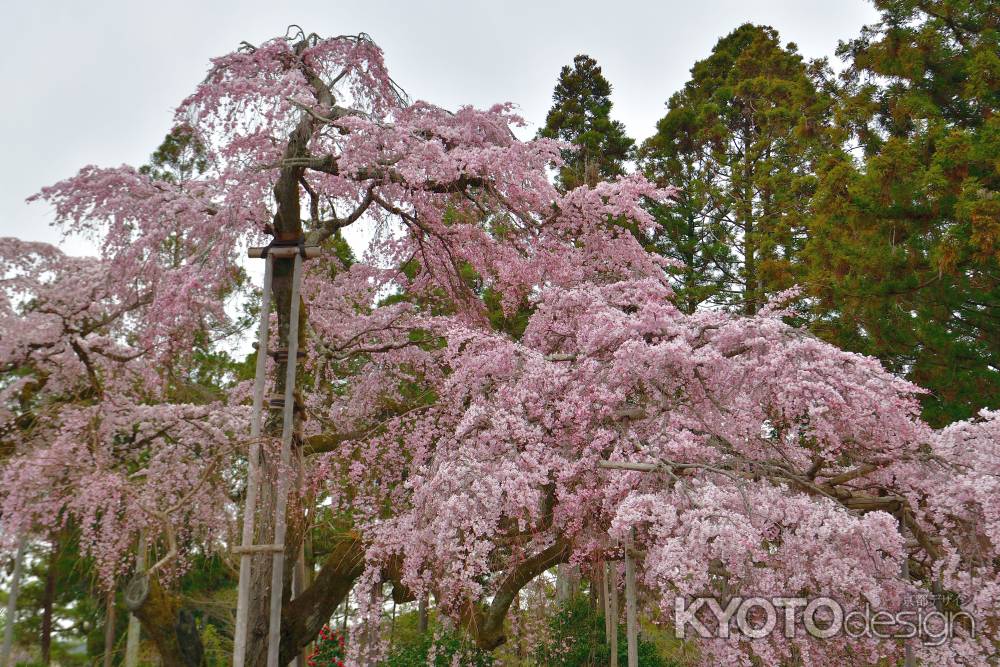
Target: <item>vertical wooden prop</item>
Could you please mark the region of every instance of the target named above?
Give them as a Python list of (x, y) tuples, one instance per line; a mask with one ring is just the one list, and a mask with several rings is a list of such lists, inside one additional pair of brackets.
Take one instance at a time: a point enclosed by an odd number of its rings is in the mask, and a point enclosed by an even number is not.
[(421, 634), (428, 632), (429, 623), (428, 622), (428, 597), (425, 593), (420, 599), (418, 603), (418, 629)]
[[(912, 644), (907, 641), (904, 646), (904, 667), (916, 667), (916, 661)], [(904, 547), (903, 561), (901, 568), (901, 577), (904, 582), (909, 583), (910, 579), (909, 564), (909, 555)], [(907, 531), (905, 525), (905, 515), (901, 512), (898, 517), (900, 534), (905, 538), (907, 537)]]
[[(297, 598), (309, 584), (306, 568), (305, 557), (305, 547), (304, 542), (300, 547), (293, 574), (292, 589), (292, 599)], [(294, 667), (307, 667), (308, 646), (307, 644), (293, 662)], [(300, 474), (299, 486), (301, 486), (301, 462), (299, 462), (299, 476)]]
[(27, 537), (21, 537), (15, 559), (10, 588), (7, 602), (3, 645), (0, 654), (0, 667), (15, 667), (12, 659), (14, 620), (24, 559), (27, 546)]
[[(272, 557), (267, 650), (267, 667), (279, 667), (281, 608), (283, 593), (288, 496), (290, 487), (292, 442), (294, 434), (295, 387), (298, 349), (302, 263), (305, 258), (319, 256), (319, 247), (276, 246), (265, 248), (250, 248), (250, 256), (265, 258), (265, 271), (258, 339), (256, 372), (251, 421), (251, 440), (248, 458), (248, 483), (241, 546), (234, 550), (241, 557), (233, 659), (233, 667), (243, 667), (245, 660), (249, 615), (252, 556), (259, 553), (270, 553)], [(288, 339), (283, 352), (287, 357), (284, 393), (282, 404), (282, 424), (280, 456), (276, 466), (274, 535), (273, 544), (254, 544), (254, 521), (261, 478), (260, 443), (268, 351), (272, 284), (275, 258), (293, 260)]]
[(613, 562), (608, 562), (609, 584), (610, 591), (609, 596), (609, 620), (610, 640), (609, 644), (610, 652), (610, 667), (618, 667), (618, 620), (619, 614), (617, 580), (617, 565)]
[(242, 667), (245, 659), (250, 595), (252, 553), (249, 549), (254, 543), (254, 524), (259, 481), (260, 436), (262, 424), (261, 416), (265, 387), (267, 350), (269, 339), (269, 326), (273, 263), (273, 257), (268, 254), (265, 258), (265, 267), (257, 348), (256, 370), (251, 419), (251, 439), (248, 456), (248, 472), (246, 497), (241, 545), (244, 549), (240, 554), (240, 570), (234, 643), (233, 667)]
[(302, 255), (296, 254), (294, 258), (291, 292), (291, 310), (288, 337), (286, 345), (288, 359), (286, 370), (280, 461), (277, 473), (277, 492), (275, 514), (274, 546), (270, 603), (270, 615), (268, 649), (268, 667), (279, 667), (280, 620), (284, 571), (287, 503), (288, 499), (292, 436), (294, 428), (295, 386), (298, 351), (298, 336), (300, 309), (300, 285), (302, 266)]
[[(906, 642), (904, 649), (904, 667), (916, 667), (916, 660), (914, 654), (913, 647), (910, 642)], [(908, 554), (904, 553), (904, 556), (901, 573), (904, 581), (909, 581), (910, 577), (909, 575)]]
[(348, 621), (350, 609), (349, 607), (351, 591), (349, 590), (344, 599), (344, 606), (342, 619), (341, 634), (346, 638), (348, 627)]
[(602, 610), (605, 621), (605, 637), (606, 641), (610, 646), (611, 634), (611, 623), (610, 604), (609, 581), (608, 570), (609, 564), (605, 561), (600, 562), (602, 590)]
[[(125, 667), (137, 667), (138, 663), (140, 643), (141, 627), (139, 620), (134, 614), (130, 612), (127, 634), (125, 662)], [(138, 541), (136, 560), (136, 572), (143, 572), (145, 569), (145, 535), (143, 531), (140, 531)]]
[(116, 595), (114, 591), (107, 593), (106, 604), (105, 623), (104, 652), (103, 663), (104, 667), (112, 667), (115, 645), (116, 613)]
[(638, 637), (637, 605), (636, 598), (635, 565), (633, 557), (633, 530), (627, 534), (625, 546), (625, 572), (627, 643), (628, 667), (637, 667), (638, 663), (637, 641)]

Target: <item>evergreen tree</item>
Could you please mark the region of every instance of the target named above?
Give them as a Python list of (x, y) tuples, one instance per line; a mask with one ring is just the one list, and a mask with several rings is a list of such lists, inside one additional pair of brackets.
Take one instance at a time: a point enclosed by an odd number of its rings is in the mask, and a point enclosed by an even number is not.
[(814, 163), (837, 144), (829, 125), (833, 100), (818, 82), (826, 75), (824, 62), (806, 63), (791, 43), (782, 48), (774, 28), (744, 24), (718, 41), (710, 56), (694, 65), (689, 83), (669, 99), (667, 115), (659, 121), (656, 134), (644, 143), (639, 154), (646, 176), (661, 184), (672, 184), (681, 188), (677, 206), (656, 210), (664, 229), (656, 243), (661, 252), (684, 262), (687, 268), (680, 274), (677, 287), (683, 304), (689, 311), (705, 299), (731, 306), (753, 315), (771, 294), (796, 284), (810, 200), (816, 186)]
[(1000, 6), (988, 0), (876, 0), (882, 21), (866, 28), (858, 39), (841, 45), (840, 54), (851, 62), (845, 76), (841, 120), (864, 151), (859, 162), (845, 155), (831, 157), (823, 167), (809, 246), (810, 281), (820, 317), (813, 325), (817, 334), (843, 347), (875, 355), (889, 367), (932, 391), (925, 399), (925, 417), (936, 425), (968, 417), (983, 406), (1000, 407), (1000, 119)]
[(156, 179), (167, 181), (171, 183), (191, 178), (204, 172), (208, 166), (205, 148), (191, 128), (185, 125), (178, 125), (171, 129), (155, 152), (151, 155), (149, 163), (140, 167), (139, 171)]
[(539, 132), (539, 136), (558, 139), (574, 144), (574, 148), (563, 151), (564, 166), (560, 169), (558, 180), (561, 187), (568, 190), (580, 185), (591, 184), (623, 174), (625, 162), (632, 158), (635, 140), (627, 137), (623, 123), (610, 119), (612, 104), (610, 97), (612, 88), (594, 59), (586, 55), (576, 55), (572, 66), (563, 66), (553, 94), (553, 105), (546, 117), (546, 124)]
[(677, 294), (677, 304), (684, 312), (693, 313), (702, 302), (719, 297), (726, 285), (723, 269), (735, 261), (735, 254), (726, 241), (729, 237), (728, 230), (713, 210), (711, 193), (712, 181), (709, 163), (698, 158), (700, 151), (696, 147), (697, 138), (693, 135), (685, 113), (672, 113), (659, 122), (657, 134), (646, 141), (640, 149), (641, 165), (648, 178), (661, 187), (675, 186), (678, 190), (671, 204), (655, 202), (648, 204), (660, 225), (659, 232), (646, 242), (649, 249), (683, 263), (674, 272), (674, 287)]

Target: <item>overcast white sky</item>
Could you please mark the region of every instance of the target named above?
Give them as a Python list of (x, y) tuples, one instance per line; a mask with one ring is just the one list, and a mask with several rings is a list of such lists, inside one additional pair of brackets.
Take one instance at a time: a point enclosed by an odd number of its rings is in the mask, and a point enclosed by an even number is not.
[(853, 37), (877, 15), (864, 0), (616, 0), (529, 1), (431, 0), (278, 1), (242, 0), (101, 1), (37, 0), (3, 5), (0, 35), (6, 50), (0, 59), (0, 132), (4, 148), (0, 171), (0, 235), (56, 242), (59, 234), (48, 225), (51, 215), (44, 204), (25, 205), (24, 199), (45, 185), (71, 175), (83, 165), (142, 164), (169, 129), (173, 108), (204, 76), (209, 58), (229, 52), (243, 40), (255, 43), (283, 33), (291, 22), (322, 35), (368, 32), (383, 47), (391, 75), (413, 97), (451, 108), (465, 103), (483, 107), (506, 100), (519, 104), (533, 134), (544, 118), (559, 69), (580, 52), (594, 56), (613, 85), (614, 117), (623, 121), (634, 138), (649, 137), (668, 97), (686, 82), (692, 63), (707, 56), (717, 39), (745, 21), (775, 26), (784, 42), (794, 41), (806, 57), (832, 56), (838, 40)]

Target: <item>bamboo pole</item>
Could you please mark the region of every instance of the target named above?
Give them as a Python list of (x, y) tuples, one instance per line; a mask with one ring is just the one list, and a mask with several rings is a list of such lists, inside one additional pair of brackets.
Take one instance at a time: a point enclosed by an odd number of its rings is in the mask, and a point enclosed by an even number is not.
[[(294, 397), (297, 361), (300, 305), (300, 285), (302, 269), (302, 256), (296, 253), (293, 260), (293, 270), (291, 292), (291, 308), (288, 337), (286, 344), (287, 357), (280, 459), (277, 475), (274, 539), (275, 548), (285, 545), (286, 529), (286, 516), (289, 486), (289, 468), (291, 461), (291, 446), (294, 427)], [(276, 550), (273, 554), (267, 663), (269, 667), (279, 667), (281, 608), (283, 589), (285, 552)]]
[[(127, 634), (125, 662), (125, 667), (137, 667), (138, 663), (141, 633), (141, 625), (138, 619), (134, 614), (130, 612)], [(146, 548), (144, 531), (140, 530), (138, 541), (135, 567), (137, 572), (143, 572), (145, 569), (145, 550)]]
[(269, 340), (269, 323), (273, 269), (273, 259), (268, 255), (265, 259), (265, 267), (258, 338), (256, 369), (251, 420), (251, 439), (248, 456), (248, 468), (247, 489), (241, 545), (244, 550), (240, 552), (240, 569), (236, 621), (234, 637), (233, 667), (243, 667), (245, 659), (249, 614), (252, 554), (245, 550), (254, 545), (254, 523), (259, 482), (259, 469), (261, 421), (265, 385), (267, 351)]
[(27, 537), (21, 537), (15, 559), (14, 568), (7, 602), (4, 637), (2, 649), (0, 653), (0, 667), (14, 667), (14, 662), (12, 658), (14, 622), (24, 559), (27, 547)]

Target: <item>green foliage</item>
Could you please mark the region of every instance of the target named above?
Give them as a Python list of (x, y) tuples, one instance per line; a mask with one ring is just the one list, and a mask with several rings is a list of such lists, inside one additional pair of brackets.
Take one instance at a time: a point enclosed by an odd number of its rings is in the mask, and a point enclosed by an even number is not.
[(430, 665), (437, 667), (450, 667), (457, 655), (461, 665), (471, 667), (491, 667), (495, 662), (491, 654), (476, 647), (469, 639), (457, 632), (438, 628), (437, 632), (429, 632), (418, 635), (415, 641), (409, 642), (392, 652), (383, 664), (387, 667), (423, 667)]
[[(29, 548), (19, 592), (15, 631), (15, 643), (17, 647), (30, 648), (34, 656), (39, 656), (43, 611), (46, 599), (46, 580), (50, 573), (53, 578), (51, 600), (53, 624), (51, 658), (63, 665), (86, 664), (86, 645), (99, 645), (103, 640), (104, 607), (90, 573), (91, 561), (80, 554), (77, 533), (73, 526), (68, 526), (51, 536), (50, 541), (39, 541)], [(4, 623), (3, 617), (6, 603), (6, 585), (0, 588), (0, 632)], [(8, 563), (0, 558), (0, 569), (9, 574), (13, 566), (13, 559)]]
[(852, 62), (845, 75), (839, 119), (865, 151), (861, 164), (844, 154), (831, 157), (821, 166), (808, 247), (809, 283), (816, 307), (815, 333), (841, 347), (876, 356), (890, 368), (932, 391), (924, 399), (924, 417), (937, 426), (973, 415), (980, 407), (1000, 405), (1000, 120), (1000, 6), (987, 0), (876, 0), (882, 22), (866, 28), (858, 39), (840, 46), (840, 53)]
[[(583, 596), (577, 596), (566, 602), (550, 619), (548, 636), (536, 649), (534, 657), (537, 664), (556, 667), (578, 667), (604, 665), (610, 664), (610, 648), (605, 639), (604, 616), (591, 608), (589, 599)], [(640, 667), (673, 667), (676, 663), (666, 659), (659, 654), (655, 644), (640, 636), (638, 644), (638, 663)], [(627, 665), (627, 640), (623, 624), (618, 625), (618, 660), (620, 665)]]
[(224, 638), (216, 627), (211, 624), (206, 624), (201, 633), (201, 639), (204, 658), (203, 667), (225, 667), (230, 664), (232, 653), (232, 643)]
[(634, 140), (626, 136), (624, 124), (610, 119), (612, 104), (610, 97), (612, 88), (594, 59), (586, 55), (576, 55), (572, 66), (563, 66), (553, 94), (553, 105), (547, 115), (545, 124), (538, 136), (563, 140), (575, 144), (574, 148), (563, 151), (562, 156), (565, 163), (558, 175), (559, 184), (566, 190), (585, 184), (593, 185), (598, 181), (624, 174), (624, 162), (631, 159), (634, 149)]
[(190, 126), (178, 125), (171, 130), (151, 157), (149, 163), (138, 170), (154, 179), (175, 182), (191, 178), (205, 172), (207, 165), (205, 146), (199, 140)]
[(824, 62), (805, 63), (793, 43), (783, 47), (774, 28), (746, 24), (719, 40), (709, 57), (696, 63), (684, 88), (669, 99), (667, 115), (658, 122), (657, 133), (640, 147), (640, 164), (647, 177), (661, 186), (672, 185), (681, 188), (676, 206), (653, 209), (663, 228), (651, 246), (686, 265), (674, 278), (681, 307), (690, 312), (704, 301), (727, 305), (749, 314), (755, 313), (771, 294), (792, 286), (797, 280), (810, 199), (816, 187), (813, 165), (835, 145), (835, 136), (826, 127), (832, 115), (832, 100), (820, 85), (825, 75)]

